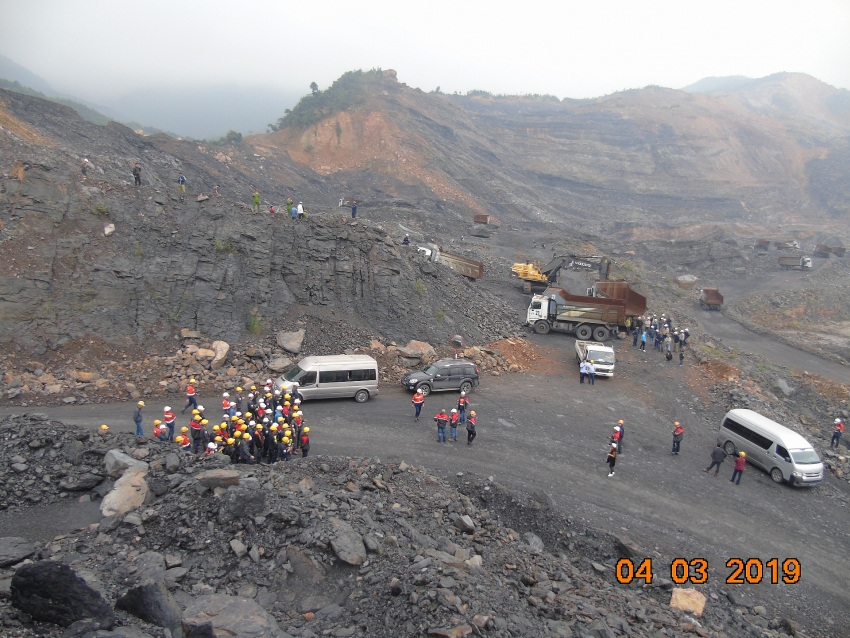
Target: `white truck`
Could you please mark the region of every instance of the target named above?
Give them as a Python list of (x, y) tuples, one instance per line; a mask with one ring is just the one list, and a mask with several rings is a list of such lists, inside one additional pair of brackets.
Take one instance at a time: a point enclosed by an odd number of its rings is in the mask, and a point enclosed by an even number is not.
[(588, 361), (593, 361), (597, 376), (612, 377), (614, 372), (615, 364), (615, 355), (613, 347), (607, 346), (600, 342), (583, 340), (575, 340), (575, 347), (577, 362)]

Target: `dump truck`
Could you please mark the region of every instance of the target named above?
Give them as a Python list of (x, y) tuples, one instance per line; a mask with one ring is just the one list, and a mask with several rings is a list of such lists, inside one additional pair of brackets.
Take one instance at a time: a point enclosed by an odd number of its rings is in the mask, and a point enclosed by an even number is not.
[(614, 372), (615, 364), (615, 355), (613, 347), (605, 346), (602, 342), (581, 340), (577, 339), (575, 343), (576, 358), (578, 363), (585, 361), (593, 361), (595, 368), (595, 372), (596, 376), (612, 377)]
[(594, 287), (588, 290), (589, 295), (573, 295), (560, 287), (549, 287), (541, 294), (533, 295), (527, 311), (527, 315), (524, 325), (532, 327), (538, 334), (546, 334), (552, 330), (574, 334), (579, 340), (594, 340), (600, 342), (624, 329), (627, 316), (633, 318), (646, 312), (646, 298), (631, 289), (626, 281), (597, 281)]
[(701, 307), (706, 310), (721, 310), (724, 299), (723, 297), (716, 288), (702, 288), (699, 301)]
[(812, 262), (811, 257), (803, 256), (801, 257), (782, 257), (778, 258), (778, 263), (782, 269), (795, 269), (800, 270), (809, 268), (812, 268)]

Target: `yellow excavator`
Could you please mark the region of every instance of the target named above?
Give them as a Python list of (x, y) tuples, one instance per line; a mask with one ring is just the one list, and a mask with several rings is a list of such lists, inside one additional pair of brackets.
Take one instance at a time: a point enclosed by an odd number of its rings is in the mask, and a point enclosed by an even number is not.
[(531, 294), (533, 285), (537, 284), (545, 286), (558, 281), (558, 272), (565, 266), (589, 270), (599, 270), (601, 279), (607, 279), (610, 262), (607, 258), (597, 255), (582, 257), (571, 255), (555, 257), (547, 264), (541, 267), (538, 261), (523, 263), (514, 263), (511, 269), (512, 273), (523, 281), (523, 292)]

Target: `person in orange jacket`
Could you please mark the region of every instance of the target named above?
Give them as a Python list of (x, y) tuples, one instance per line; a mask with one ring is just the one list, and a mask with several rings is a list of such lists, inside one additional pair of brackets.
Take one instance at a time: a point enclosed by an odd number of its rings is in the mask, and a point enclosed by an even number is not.
[(680, 445), (682, 440), (684, 436), (684, 429), (679, 422), (674, 422), (674, 428), (672, 432), (673, 436), (673, 444), (672, 448), (671, 455), (678, 455), (680, 450)]
[(415, 416), (414, 420), (418, 421), (420, 416), (421, 410), (424, 404), (425, 400), (425, 396), (421, 390), (417, 389), (412, 399), (412, 404), (415, 409)]
[(185, 413), (186, 409), (190, 407), (194, 409), (198, 409), (198, 406), (194, 384), (198, 382), (193, 378), (189, 382), (186, 389), (187, 403), (183, 408), (181, 413)]
[(449, 418), (444, 409), (441, 409), (440, 412), (435, 415), (434, 420), (437, 425), (437, 442), (446, 442), (446, 427), (449, 421)]
[(461, 392), (458, 401), (457, 406), (457, 410), (459, 417), (460, 423), (464, 423), (466, 419), (466, 410), (469, 405), (469, 399), (465, 392)]

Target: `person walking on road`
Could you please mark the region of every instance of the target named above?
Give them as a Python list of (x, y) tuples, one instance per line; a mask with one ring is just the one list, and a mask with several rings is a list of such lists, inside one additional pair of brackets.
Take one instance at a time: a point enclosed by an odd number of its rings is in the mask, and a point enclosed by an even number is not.
[(606, 461), (609, 467), (608, 477), (614, 476), (615, 472), (614, 468), (616, 463), (617, 453), (617, 444), (613, 442), (608, 452)]
[(169, 441), (174, 441), (174, 430), (176, 418), (176, 415), (172, 412), (172, 408), (169, 406), (165, 406), (164, 409), (163, 419), (168, 430), (167, 439)]
[(845, 426), (841, 418), (836, 418), (834, 421), (834, 431), (833, 431), (830, 443), (830, 448), (839, 448), (840, 444), (841, 437), (844, 431)]
[(590, 360), (586, 368), (589, 381), (590, 384), (593, 385), (595, 384), (595, 377), (596, 371), (595, 364), (594, 360)]
[(196, 410), (198, 409), (198, 405), (195, 391), (194, 384), (198, 382), (193, 378), (189, 382), (186, 389), (187, 403), (182, 410), (181, 413), (185, 413), (186, 409), (190, 407)]
[(746, 453), (742, 451), (739, 454), (738, 458), (735, 459), (734, 470), (732, 477), (730, 481), (740, 485), (740, 481), (744, 470), (746, 465)]
[(702, 470), (707, 473), (714, 467), (717, 467), (713, 476), (718, 477), (720, 468), (727, 455), (721, 443), (718, 442), (711, 454), (711, 462), (710, 466)]
[(446, 428), (450, 419), (443, 408), (440, 412), (435, 415), (434, 420), (437, 425), (437, 441), (442, 443), (446, 442)]
[(680, 450), (680, 445), (682, 440), (684, 436), (684, 429), (679, 422), (674, 422), (674, 428), (672, 432), (673, 436), (673, 444), (672, 449), (670, 455), (678, 455)]
[(467, 444), (470, 446), (477, 435), (476, 431), (476, 427), (477, 421), (476, 413), (474, 410), (470, 412), (469, 416), (466, 421), (467, 437), (468, 437)]
[(136, 436), (140, 438), (144, 437), (144, 434), (142, 426), (143, 418), (143, 408), (145, 407), (145, 403), (143, 401), (139, 401), (135, 410), (133, 418), (136, 426)]
[(420, 389), (417, 389), (412, 399), (412, 404), (415, 410), (415, 416), (414, 420), (418, 421), (420, 416), (421, 410), (424, 404), (425, 396)]

